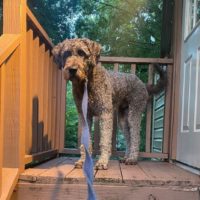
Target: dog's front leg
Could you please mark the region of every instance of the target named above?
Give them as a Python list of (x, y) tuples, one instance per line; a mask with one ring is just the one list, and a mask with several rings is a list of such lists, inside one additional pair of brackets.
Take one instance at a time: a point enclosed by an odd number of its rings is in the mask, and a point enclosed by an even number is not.
[[(82, 168), (83, 164), (84, 163), (86, 154), (85, 153), (85, 149), (82, 143), (80, 146), (80, 155), (81, 155), (80, 159), (76, 162), (75, 163), (75, 168)], [(88, 116), (88, 120), (87, 118), (90, 134), (91, 132), (92, 120), (92, 116)], [(90, 137), (90, 140), (89, 153), (92, 154), (92, 142)], [(79, 117), (79, 121), (80, 119), (79, 123), (82, 124), (82, 118), (80, 114)]]
[(100, 148), (101, 154), (99, 159), (96, 164), (96, 169), (107, 169), (108, 167), (108, 163), (111, 153), (112, 134), (113, 128), (113, 113), (112, 111), (110, 112), (102, 113), (100, 116), (100, 135), (101, 133), (100, 140)]

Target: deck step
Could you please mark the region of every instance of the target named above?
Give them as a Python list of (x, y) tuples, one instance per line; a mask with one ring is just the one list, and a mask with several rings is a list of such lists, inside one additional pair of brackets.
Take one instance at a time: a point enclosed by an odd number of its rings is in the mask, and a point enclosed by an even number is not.
[[(174, 200), (199, 200), (199, 194), (200, 180), (199, 176), (186, 171), (172, 164), (164, 162), (140, 161), (138, 165), (128, 166), (120, 163), (116, 160), (111, 160), (109, 164), (109, 170), (104, 170), (94, 171), (95, 177), (94, 182), (94, 186), (99, 200), (134, 200), (132, 199), (141, 200)], [(49, 162), (31, 169), (27, 169), (24, 173), (20, 175), (19, 181), (15, 191), (12, 196), (12, 200), (24, 200), (28, 199), (30, 200), (43, 199), (58, 200), (69, 199), (78, 200), (87, 199), (87, 188), (84, 175), (81, 169), (74, 169), (74, 163), (76, 159), (72, 158), (61, 157), (50, 161)]]

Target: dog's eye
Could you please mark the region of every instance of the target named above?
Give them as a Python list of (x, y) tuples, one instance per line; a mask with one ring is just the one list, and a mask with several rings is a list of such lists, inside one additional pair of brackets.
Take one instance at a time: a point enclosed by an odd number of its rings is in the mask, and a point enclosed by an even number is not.
[(68, 57), (72, 56), (72, 55), (71, 51), (66, 51), (65, 53), (64, 51), (63, 58), (65, 61)]
[(79, 56), (84, 57), (86, 57), (86, 53), (82, 50), (78, 50), (78, 52), (77, 52)]

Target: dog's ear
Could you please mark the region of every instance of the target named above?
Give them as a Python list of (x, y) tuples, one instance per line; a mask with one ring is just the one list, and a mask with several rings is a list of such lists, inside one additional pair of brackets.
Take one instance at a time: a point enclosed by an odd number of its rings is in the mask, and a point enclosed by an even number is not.
[(55, 46), (54, 47), (52, 50), (52, 52), (54, 60), (59, 67), (61, 69), (63, 66), (62, 56), (61, 55), (61, 51), (64, 45), (62, 44), (64, 43), (60, 43)]
[(100, 57), (101, 47), (102, 46), (98, 43), (93, 41), (91, 41), (90, 46), (91, 56), (91, 60), (95, 67), (96, 65), (97, 64)]
[(96, 65), (98, 62), (98, 60), (100, 56), (101, 49), (101, 45), (98, 43), (88, 39), (85, 38), (81, 40), (87, 45), (87, 46), (90, 52), (89, 60), (88, 60), (90, 64), (91, 65), (96, 66)]

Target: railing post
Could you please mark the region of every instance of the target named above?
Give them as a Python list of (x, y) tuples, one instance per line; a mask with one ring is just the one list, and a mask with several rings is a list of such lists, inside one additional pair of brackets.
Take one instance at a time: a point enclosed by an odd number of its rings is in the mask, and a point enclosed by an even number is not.
[[(149, 103), (147, 105), (146, 124), (146, 143), (145, 148), (146, 152), (151, 152), (151, 129), (152, 113), (152, 105), (153, 104)], [(151, 64), (149, 64), (148, 73), (148, 84), (152, 84), (153, 82), (153, 65)]]
[(18, 141), (15, 141), (19, 144), (17, 146), (18, 158), (18, 163), (15, 164), (19, 167), (20, 171), (23, 171), (24, 167), (25, 144), (25, 137), (26, 107), (26, 54), (26, 0), (4, 0), (3, 3), (4, 16), (3, 17), (3, 33), (6, 34), (20, 34), (21, 36), (19, 59), (19, 64), (20, 62), (19, 68), (20, 86), (19, 84), (20, 89), (20, 93), (19, 118), (20, 118), (19, 123), (20, 129), (18, 135)]
[(170, 123), (171, 117), (170, 119), (171, 107), (172, 87), (172, 75), (173, 65), (168, 65), (167, 68), (167, 72), (168, 82), (165, 97), (165, 104), (164, 121), (164, 130), (163, 147), (163, 153), (169, 153), (169, 143), (170, 127)]

